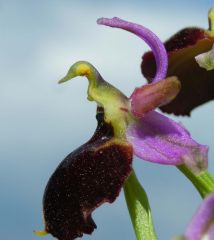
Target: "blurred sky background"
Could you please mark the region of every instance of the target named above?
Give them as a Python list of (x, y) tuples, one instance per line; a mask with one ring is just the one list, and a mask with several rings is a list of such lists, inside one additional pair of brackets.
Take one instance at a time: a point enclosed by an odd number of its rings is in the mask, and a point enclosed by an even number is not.
[[(97, 25), (96, 19), (103, 16), (108, 17), (117, 16), (143, 25), (153, 30), (164, 41), (178, 30), (187, 26), (197, 26), (208, 28), (207, 13), (209, 8), (214, 2), (209, 0), (193, 1), (156, 1), (152, 0), (130, 1), (93, 1), (71, 0), (21, 1), (0, 0), (0, 107), (1, 111), (0, 130), (0, 239), (9, 240), (34, 240), (41, 239), (33, 234), (34, 229), (43, 230), (42, 215), (42, 197), (45, 186), (50, 176), (60, 162), (66, 155), (89, 139), (96, 126), (95, 113), (96, 105), (86, 100), (87, 83), (86, 79), (78, 78), (64, 85), (58, 85), (57, 81), (65, 75), (69, 67), (78, 60), (88, 60), (98, 69), (105, 79), (121, 89), (129, 96), (135, 87), (146, 83), (140, 72), (141, 55), (149, 48), (143, 41), (128, 32)], [(183, 233), (188, 222), (201, 201), (200, 197), (194, 188), (184, 176), (174, 167), (164, 166), (148, 163), (136, 158), (134, 164), (138, 177), (146, 190), (150, 200), (155, 224), (159, 239), (166, 240)], [(135, 238), (122, 191), (120, 196), (113, 205), (105, 204), (94, 212), (93, 217), (98, 227), (92, 236), (84, 236), (84, 239), (104, 240), (115, 239), (131, 240)], [(190, 131), (193, 137), (199, 142), (210, 146), (209, 157), (209, 170), (214, 175), (214, 143), (213, 139), (214, 101), (192, 111), (191, 118), (181, 118), (171, 117), (183, 123)], [(50, 236), (42, 238), (47, 240), (54, 239)]]

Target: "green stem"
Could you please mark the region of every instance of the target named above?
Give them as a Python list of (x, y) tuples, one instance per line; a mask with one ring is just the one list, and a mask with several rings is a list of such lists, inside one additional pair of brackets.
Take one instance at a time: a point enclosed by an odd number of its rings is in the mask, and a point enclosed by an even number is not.
[(208, 171), (204, 171), (197, 175), (192, 172), (186, 165), (181, 165), (177, 167), (193, 184), (196, 188), (200, 194), (202, 198), (204, 198), (210, 193), (214, 191), (214, 180), (210, 173)]
[(124, 191), (127, 205), (132, 222), (136, 237), (137, 240), (155, 240), (157, 239), (156, 234), (154, 228), (151, 212), (148, 199), (145, 191), (139, 182), (133, 170), (131, 174), (127, 180), (124, 186)]
[(214, 31), (214, 7), (211, 7), (208, 14), (209, 26), (209, 31)]

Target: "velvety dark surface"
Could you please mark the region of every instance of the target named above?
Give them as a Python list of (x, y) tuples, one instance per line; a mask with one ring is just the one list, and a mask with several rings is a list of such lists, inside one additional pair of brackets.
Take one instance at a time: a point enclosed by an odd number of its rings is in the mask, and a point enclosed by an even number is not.
[[(214, 39), (207, 35), (203, 29), (195, 28), (185, 28), (177, 33), (165, 42), (165, 46), (168, 53), (169, 61), (169, 66), (167, 76), (177, 76), (181, 82), (181, 91), (173, 101), (166, 105), (161, 107), (161, 110), (168, 113), (173, 113), (177, 115), (190, 115), (191, 110), (200, 105), (214, 99), (214, 70), (208, 71), (199, 67), (195, 60), (195, 56), (199, 54), (207, 51), (211, 49)], [(142, 73), (150, 83), (155, 74), (156, 68), (155, 60), (152, 52), (148, 52), (143, 55), (143, 60), (141, 65)]]
[(61, 240), (71, 240), (81, 236), (85, 233), (90, 235), (96, 227), (96, 225), (91, 216), (91, 212), (100, 205), (105, 202), (113, 202), (118, 195), (126, 178), (128, 177), (131, 171), (132, 155), (132, 147), (126, 142), (118, 142), (113, 136), (113, 130), (111, 125), (107, 124), (103, 121), (103, 113), (98, 110), (97, 118), (98, 122), (98, 126), (93, 137), (85, 144), (68, 155), (61, 163), (51, 177), (46, 187), (43, 200), (44, 214), (45, 223), (47, 232), (51, 233), (55, 237)]

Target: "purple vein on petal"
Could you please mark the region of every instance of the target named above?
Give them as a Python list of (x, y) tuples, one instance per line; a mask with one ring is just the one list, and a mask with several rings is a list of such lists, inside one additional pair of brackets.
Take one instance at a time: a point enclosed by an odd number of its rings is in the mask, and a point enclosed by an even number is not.
[(149, 45), (152, 50), (155, 57), (157, 68), (156, 74), (152, 82), (156, 82), (160, 80), (165, 79), (167, 71), (168, 65), (168, 57), (164, 46), (160, 39), (150, 30), (141, 25), (129, 22), (116, 17), (115, 17), (111, 19), (105, 18), (101, 18), (97, 20), (98, 25), (99, 24), (117, 28), (120, 28), (128, 31), (133, 33), (142, 39)]

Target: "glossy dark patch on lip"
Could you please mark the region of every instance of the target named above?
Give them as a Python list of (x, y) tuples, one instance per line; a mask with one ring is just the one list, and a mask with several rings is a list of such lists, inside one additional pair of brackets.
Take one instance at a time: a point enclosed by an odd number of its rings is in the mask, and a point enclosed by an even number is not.
[[(176, 115), (190, 115), (191, 110), (200, 105), (214, 99), (214, 80), (214, 70), (208, 71), (204, 69), (200, 68), (195, 60), (195, 56), (206, 51), (210, 50), (214, 42), (214, 38), (208, 35), (203, 29), (197, 28), (187, 28), (180, 31), (170, 38), (165, 44), (169, 59), (169, 65), (167, 75), (167, 77), (172, 76), (177, 76), (181, 83), (181, 90), (175, 99), (171, 102), (159, 108), (164, 112), (173, 113)], [(143, 55), (143, 60), (141, 65), (142, 73), (150, 83), (153, 78), (154, 78), (156, 70), (156, 66), (154, 57), (152, 52), (148, 52)]]
[(94, 135), (90, 140), (79, 148), (68, 155), (61, 163), (51, 177), (46, 187), (43, 199), (43, 207), (45, 223), (45, 230), (60, 240), (71, 240), (84, 235), (82, 233), (91, 234), (96, 227), (91, 215), (93, 210), (105, 202), (112, 203), (118, 195), (122, 187), (124, 182), (131, 172), (131, 167), (133, 151), (132, 146), (128, 143), (114, 138), (112, 126), (104, 122), (103, 117), (103, 113), (99, 111), (97, 115), (98, 125)]

